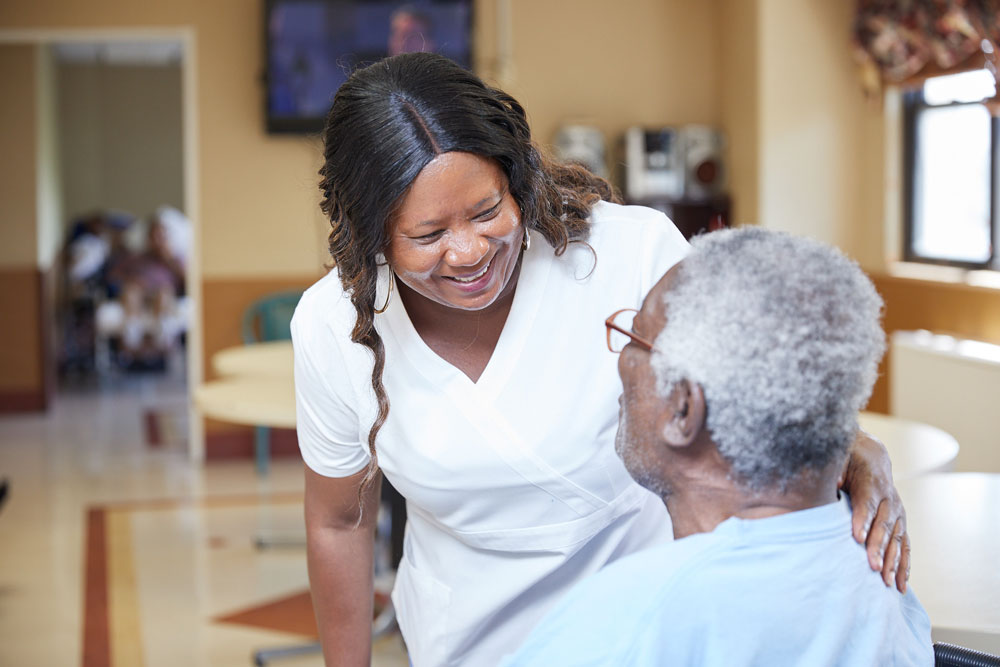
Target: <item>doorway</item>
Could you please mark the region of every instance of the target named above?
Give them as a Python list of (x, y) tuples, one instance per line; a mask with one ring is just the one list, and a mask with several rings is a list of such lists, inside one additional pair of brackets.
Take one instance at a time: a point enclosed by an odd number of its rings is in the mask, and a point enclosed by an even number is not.
[[(148, 30), (138, 29), (110, 30), (0, 30), (0, 44), (28, 46), (37, 49), (37, 123), (39, 138), (39, 165), (38, 193), (39, 213), (37, 224), (40, 270), (50, 273), (52, 286), (46, 290), (47, 328), (46, 366), (58, 370), (56, 387), (80, 391), (141, 386), (155, 400), (156, 386), (172, 386), (186, 414), (190, 389), (200, 383), (200, 270), (197, 227), (198, 197), (194, 48), (194, 35), (191, 29)], [(143, 307), (137, 318), (123, 303), (124, 280), (113, 286), (107, 276), (113, 251), (132, 253), (124, 273), (163, 288), (154, 294), (144, 293), (135, 302)], [(200, 419), (186, 419), (185, 448), (197, 460), (202, 440)], [(175, 264), (150, 263), (148, 259), (168, 247)], [(63, 278), (71, 266), (78, 284), (71, 291)], [(52, 246), (51, 261), (46, 266), (44, 245)], [(173, 305), (161, 309), (160, 297), (168, 296)]]

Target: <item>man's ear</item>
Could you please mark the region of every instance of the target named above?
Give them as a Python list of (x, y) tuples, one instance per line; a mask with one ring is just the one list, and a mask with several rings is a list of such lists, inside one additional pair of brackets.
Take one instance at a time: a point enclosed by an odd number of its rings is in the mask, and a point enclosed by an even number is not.
[(661, 432), (663, 439), (668, 445), (676, 447), (685, 447), (693, 443), (698, 435), (704, 427), (706, 410), (704, 394), (701, 386), (684, 379), (676, 383), (667, 399), (665, 412)]

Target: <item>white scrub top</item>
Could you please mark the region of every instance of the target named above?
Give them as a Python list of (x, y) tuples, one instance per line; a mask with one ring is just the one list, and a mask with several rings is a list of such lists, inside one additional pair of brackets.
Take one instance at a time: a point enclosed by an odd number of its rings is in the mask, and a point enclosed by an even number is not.
[[(416, 332), (396, 291), (375, 324), (385, 344), (384, 384), (392, 407), (376, 443), (382, 473), (407, 500), (408, 519), (404, 550), (392, 597), (413, 665), (491, 665), (517, 647), (554, 601), (579, 580), (627, 553), (671, 538), (670, 523), (661, 501), (634, 483), (613, 450), (621, 389), (616, 356), (607, 350), (604, 319), (618, 308), (638, 308), (651, 286), (688, 251), (687, 242), (664, 215), (651, 209), (600, 202), (593, 208), (589, 246), (574, 242), (560, 258), (536, 232), (525, 254), (510, 313), (490, 361), (477, 383), (433, 352)], [(376, 414), (370, 350), (349, 341), (356, 314), (335, 270), (306, 291), (292, 319), (299, 442), (305, 463), (319, 474), (337, 478), (358, 472), (368, 463), (367, 434)], [(379, 304), (387, 291), (388, 270), (380, 274)]]

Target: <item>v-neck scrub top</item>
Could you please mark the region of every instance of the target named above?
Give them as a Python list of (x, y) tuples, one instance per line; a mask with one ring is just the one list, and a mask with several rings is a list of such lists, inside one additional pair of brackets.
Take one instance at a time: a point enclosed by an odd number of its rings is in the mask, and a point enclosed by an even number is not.
[[(618, 308), (640, 308), (642, 299), (660, 277), (686, 254), (689, 244), (663, 214), (648, 208), (599, 202), (593, 209), (588, 244), (572, 243), (561, 257), (534, 231), (530, 249), (524, 252), (513, 304), (491, 359), (477, 382), (434, 353), (415, 331), (396, 290), (375, 323), (385, 345), (384, 385), (392, 407), (376, 441), (381, 472), (406, 499), (408, 516), (403, 557), (391, 595), (412, 662), (417, 667), (441, 665), (491, 665), (518, 646), (551, 605), (577, 581), (627, 553), (671, 539), (671, 526), (661, 500), (635, 484), (613, 450), (621, 390), (616, 355), (607, 350), (604, 319)], [(349, 339), (356, 315), (334, 269), (304, 293), (292, 321), (299, 444), (305, 464), (322, 476), (344, 477), (362, 470), (368, 462), (367, 436), (378, 409), (371, 383), (372, 352)], [(388, 268), (379, 275), (378, 304), (388, 292)]]

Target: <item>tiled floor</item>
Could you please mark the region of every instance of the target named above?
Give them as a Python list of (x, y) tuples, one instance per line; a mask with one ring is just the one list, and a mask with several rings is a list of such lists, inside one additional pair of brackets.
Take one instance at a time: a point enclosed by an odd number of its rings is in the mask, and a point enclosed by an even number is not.
[[(251, 653), (259, 648), (300, 644), (309, 638), (291, 630), (308, 623), (308, 610), (301, 605), (308, 585), (303, 548), (257, 549), (253, 542), (258, 535), (301, 537), (302, 531), (302, 463), (277, 460), (267, 478), (256, 478), (250, 460), (193, 466), (187, 459), (184, 441), (187, 400), (177, 381), (130, 377), (106, 392), (78, 391), (60, 394), (49, 414), (0, 418), (0, 475), (11, 480), (11, 493), (0, 514), (0, 665), (25, 666), (251, 665)], [(373, 665), (408, 665), (400, 638), (396, 634), (376, 643)], [(274, 622), (247, 624), (245, 612), (286, 598), (290, 606), (280, 607)], [(146, 413), (156, 411), (160, 446), (148, 445)], [(317, 655), (276, 661), (274, 665), (320, 665), (323, 661)]]

